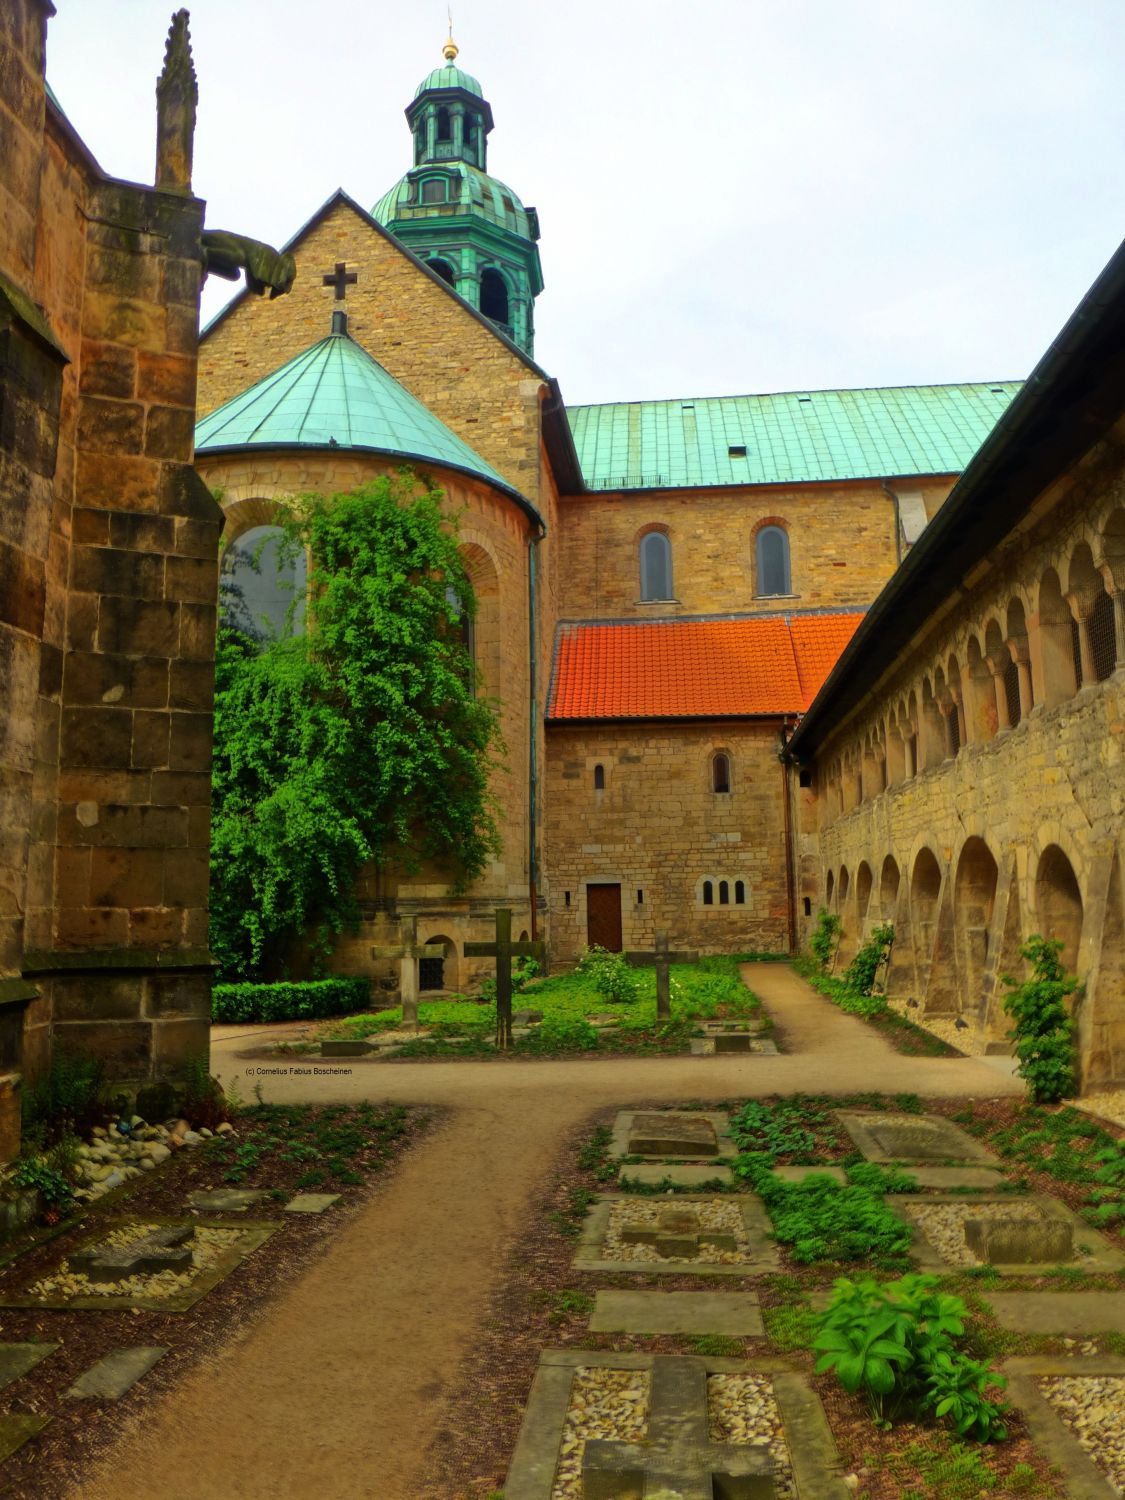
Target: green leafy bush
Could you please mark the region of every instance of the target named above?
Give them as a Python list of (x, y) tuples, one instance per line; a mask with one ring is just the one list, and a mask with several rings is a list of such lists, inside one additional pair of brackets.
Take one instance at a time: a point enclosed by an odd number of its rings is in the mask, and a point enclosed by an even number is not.
[(895, 931), (893, 925), (888, 923), (876, 927), (866, 942), (862, 944), (842, 976), (847, 989), (857, 995), (870, 996), (873, 992), (875, 981), (880, 969), (887, 964), (894, 941)]
[(272, 1022), (341, 1015), (363, 1010), (370, 1002), (370, 984), (365, 978), (333, 978), (312, 981), (265, 984), (248, 982), (215, 985), (212, 990), (212, 1019), (223, 1024)]
[(842, 925), (841, 918), (822, 907), (818, 912), (816, 927), (809, 940), (809, 946), (821, 970), (827, 970), (838, 945)]
[(578, 971), (589, 978), (600, 997), (608, 1003), (627, 1004), (636, 1001), (639, 991), (639, 981), (637, 973), (627, 962), (622, 953), (612, 953), (596, 945), (586, 950), (578, 966)]
[(740, 1154), (732, 1168), (737, 1176), (749, 1181), (765, 1202), (777, 1241), (789, 1245), (793, 1259), (803, 1265), (817, 1262), (872, 1260), (878, 1264), (891, 1266), (903, 1263), (913, 1236), (910, 1227), (887, 1208), (878, 1192), (857, 1184), (840, 1185), (826, 1175), (815, 1174), (798, 1183), (784, 1182), (772, 1172), (772, 1158), (768, 1153)]
[(1080, 988), (1076, 978), (1066, 975), (1059, 957), (1064, 943), (1033, 935), (1019, 951), (1032, 967), (1032, 977), (1021, 982), (1005, 975), (1004, 982), (1010, 989), (1003, 1006), (1015, 1023), (1009, 1035), (1015, 1042), (1019, 1073), (1027, 1082), (1035, 1102), (1054, 1102), (1075, 1092), (1074, 1024), (1066, 1002)]
[[(517, 956), (511, 963), (511, 988), (513, 996), (524, 991), (541, 972), (540, 966), (536, 960), (527, 956)], [(494, 1005), (496, 1001), (496, 975), (489, 975), (480, 983), (478, 997), (480, 1002)]]
[(878, 1421), (889, 1423), (901, 1416), (931, 1416), (948, 1421), (959, 1437), (987, 1441), (1006, 1438), (1003, 1404), (992, 1401), (986, 1394), (989, 1387), (1005, 1385), (1005, 1378), (957, 1350), (953, 1340), (964, 1333), (967, 1308), (962, 1299), (938, 1292), (938, 1276), (908, 1275), (895, 1282), (880, 1284), (871, 1278), (837, 1280), (829, 1306), (819, 1317), (813, 1347), (819, 1354), (816, 1372), (834, 1371), (847, 1392), (865, 1394)]
[(730, 1118), (732, 1135), (740, 1151), (748, 1153), (767, 1153), (773, 1162), (783, 1157), (791, 1164), (809, 1164), (823, 1159), (824, 1151), (838, 1145), (839, 1135), (828, 1112), (800, 1095), (769, 1102), (750, 1100)]
[(559, 1016), (549, 1016), (531, 1030), (528, 1036), (520, 1039), (521, 1050), (549, 1052), (582, 1051), (595, 1049), (598, 1045), (598, 1032), (591, 1024), (582, 1018)]
[(62, 1213), (70, 1206), (73, 1196), (71, 1185), (66, 1176), (58, 1168), (42, 1157), (28, 1157), (20, 1160), (13, 1169), (9, 1180), (21, 1188), (38, 1190), (47, 1208)]

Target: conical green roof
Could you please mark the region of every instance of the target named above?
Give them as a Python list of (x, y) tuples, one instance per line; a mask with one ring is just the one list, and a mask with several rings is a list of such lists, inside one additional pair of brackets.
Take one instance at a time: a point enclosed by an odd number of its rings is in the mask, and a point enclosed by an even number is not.
[(345, 332), (334, 332), (197, 422), (195, 444), (197, 456), (250, 448), (335, 448), (375, 452), (409, 460), (437, 463), (479, 478), (515, 497), (534, 516), (533, 508), (505, 479), (423, 405)]
[(451, 63), (431, 71), (415, 90), (415, 100), (424, 93), (433, 90), (461, 89), (483, 99), (483, 90), (478, 80)]

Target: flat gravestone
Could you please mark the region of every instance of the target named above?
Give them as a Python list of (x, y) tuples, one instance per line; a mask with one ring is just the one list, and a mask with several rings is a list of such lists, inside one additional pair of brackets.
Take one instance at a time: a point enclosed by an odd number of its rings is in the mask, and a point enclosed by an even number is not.
[(611, 1136), (609, 1154), (616, 1157), (631, 1156), (657, 1157), (685, 1161), (700, 1161), (735, 1153), (736, 1149), (730, 1131), (729, 1117), (724, 1112), (688, 1111), (625, 1110), (617, 1114)]
[(60, 1347), (58, 1343), (0, 1343), (0, 1387), (7, 1386), (27, 1373), (49, 1355)]
[(320, 1055), (325, 1058), (342, 1058), (366, 1056), (373, 1050), (372, 1046), (364, 1039), (325, 1041), (320, 1044)]
[(960, 1162), (974, 1161), (997, 1162), (997, 1158), (974, 1138), (953, 1122), (941, 1116), (871, 1111), (867, 1112), (837, 1111), (838, 1118), (866, 1159), (878, 1162), (929, 1163), (945, 1161)]
[(138, 1346), (114, 1350), (81, 1375), (65, 1394), (68, 1399), (119, 1399), (157, 1363), (168, 1351), (166, 1347), (154, 1346)]
[(229, 1189), (203, 1190), (192, 1192), (187, 1199), (188, 1206), (193, 1209), (209, 1212), (214, 1211), (243, 1212), (266, 1197), (267, 1193), (263, 1190)]
[(728, 1185), (733, 1183), (733, 1174), (730, 1168), (720, 1164), (662, 1163), (640, 1163), (621, 1166), (618, 1179), (622, 1184), (633, 1183), (649, 1186), (666, 1182), (670, 1185), (697, 1188), (717, 1183)]
[(294, 1196), (285, 1207), (286, 1212), (319, 1214), (339, 1200), (340, 1194), (322, 1194), (304, 1193)]
[(54, 1419), (48, 1415), (2, 1415), (0, 1419), (0, 1463), (5, 1461), (28, 1441), (44, 1429)]
[(1125, 1334), (1125, 1292), (1109, 1291), (1067, 1292), (990, 1292), (986, 1295), (993, 1314), (1000, 1326), (1013, 1331), (1068, 1337), (1112, 1332)]
[[(551, 1500), (559, 1476), (569, 1469), (574, 1478), (575, 1437), (567, 1422), (576, 1376), (602, 1372), (649, 1372), (648, 1419), (640, 1434), (620, 1443), (603, 1435), (583, 1435), (581, 1490), (582, 1500), (628, 1500), (667, 1495), (675, 1500), (770, 1500), (780, 1493), (807, 1496), (811, 1500), (849, 1500), (849, 1492), (839, 1476), (839, 1458), (819, 1400), (789, 1361), (767, 1354), (755, 1361), (621, 1352), (608, 1354), (571, 1349), (544, 1351), (531, 1391), (519, 1437), (503, 1489), (505, 1500)], [(712, 1439), (707, 1382), (714, 1375), (763, 1378), (769, 1383), (788, 1448), (788, 1466), (760, 1440), (735, 1442)]]
[[(708, 1197), (679, 1195), (663, 1200), (628, 1194), (605, 1194), (593, 1200), (580, 1234), (573, 1268), (578, 1271), (651, 1276), (682, 1274), (711, 1278), (771, 1274), (780, 1269), (778, 1250), (763, 1203), (754, 1193)], [(674, 1236), (668, 1233), (655, 1258), (614, 1258), (611, 1230), (619, 1234), (621, 1227), (644, 1217), (642, 1205), (655, 1212), (654, 1219), (670, 1209), (698, 1213), (703, 1206), (721, 1205), (738, 1230), (741, 1243), (732, 1257), (710, 1228), (693, 1235), (690, 1229), (678, 1246), (672, 1243)], [(629, 1248), (622, 1236), (622, 1249)], [(693, 1251), (690, 1241), (698, 1241)], [(646, 1243), (639, 1237), (633, 1243)]]
[(775, 1042), (768, 1038), (760, 1038), (743, 1033), (689, 1038), (689, 1050), (692, 1056), (709, 1056), (727, 1054), (777, 1055), (778, 1049)]
[(122, 1246), (100, 1243), (72, 1254), (69, 1258), (69, 1270), (84, 1273), (91, 1282), (112, 1282), (168, 1270), (179, 1271), (192, 1266), (192, 1251), (191, 1244), (195, 1231), (193, 1225), (168, 1225)]
[(967, 1219), (964, 1224), (965, 1243), (981, 1263), (995, 1265), (1037, 1264), (1061, 1264), (1071, 1261), (1075, 1254), (1073, 1224), (1063, 1220), (1048, 1220), (994, 1219)]
[(758, 1298), (754, 1293), (626, 1291), (597, 1291), (589, 1326), (592, 1331), (662, 1334), (721, 1334), (739, 1337), (763, 1337), (765, 1332)]
[(919, 1187), (949, 1191), (958, 1188), (991, 1189), (1002, 1188), (1006, 1180), (1002, 1171), (992, 1167), (971, 1165), (948, 1167), (911, 1164), (909, 1172)]
[[(1056, 1237), (1055, 1225), (1063, 1225), (1060, 1236), (1070, 1235), (1074, 1263), (1089, 1275), (1125, 1270), (1125, 1253), (1058, 1199), (1048, 1195), (931, 1194), (923, 1195), (897, 1194), (884, 1199), (888, 1208), (911, 1225), (915, 1232), (909, 1257), (923, 1271), (945, 1272), (981, 1264), (998, 1264), (1008, 1276), (1036, 1276), (1051, 1271), (1059, 1265), (1058, 1251), (1063, 1240)], [(1026, 1240), (1021, 1253), (1033, 1254), (1036, 1242), (1041, 1248), (1041, 1259), (984, 1262), (966, 1240), (965, 1225), (976, 1219), (1017, 1231)]]

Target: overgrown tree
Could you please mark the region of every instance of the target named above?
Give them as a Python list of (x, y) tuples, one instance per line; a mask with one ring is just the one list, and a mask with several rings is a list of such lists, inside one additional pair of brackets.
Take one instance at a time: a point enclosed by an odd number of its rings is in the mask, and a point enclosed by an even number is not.
[(228, 624), (221, 628), (217, 652), (212, 837), (211, 946), (225, 976), (249, 976), (279, 965), (303, 933), (321, 963), (337, 934), (357, 919), (356, 880), (365, 863), (411, 871), (433, 859), (449, 872), (451, 889), (461, 889), (480, 873), (500, 845), (487, 780), (500, 748), (494, 709), (475, 693), (475, 671), (464, 640), (463, 620), (475, 612), (475, 599), (458, 550), (456, 521), (443, 508), (441, 491), (405, 471), (347, 494), (304, 497), (282, 524), (291, 548), (305, 547), (310, 563), (306, 631), (264, 642)]

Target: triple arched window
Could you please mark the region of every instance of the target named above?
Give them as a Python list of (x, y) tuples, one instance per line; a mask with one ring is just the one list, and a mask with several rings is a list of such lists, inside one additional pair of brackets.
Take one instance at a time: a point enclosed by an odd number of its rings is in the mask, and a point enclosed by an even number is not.
[(787, 533), (781, 526), (767, 525), (756, 534), (756, 592), (758, 596), (788, 595), (792, 592), (791, 583), (789, 544)]
[(670, 601), (672, 597), (672, 562), (670, 541), (664, 533), (653, 530), (642, 537), (639, 549), (640, 579), (641, 601)]

